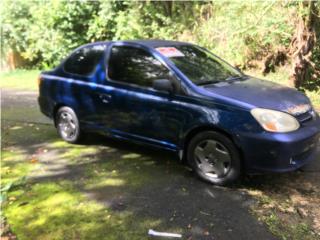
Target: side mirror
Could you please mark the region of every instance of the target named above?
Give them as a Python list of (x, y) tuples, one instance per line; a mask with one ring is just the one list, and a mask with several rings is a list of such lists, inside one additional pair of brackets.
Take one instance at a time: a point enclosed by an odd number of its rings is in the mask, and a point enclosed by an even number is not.
[(153, 88), (160, 91), (171, 93), (173, 93), (174, 90), (172, 82), (167, 79), (158, 79), (153, 81)]

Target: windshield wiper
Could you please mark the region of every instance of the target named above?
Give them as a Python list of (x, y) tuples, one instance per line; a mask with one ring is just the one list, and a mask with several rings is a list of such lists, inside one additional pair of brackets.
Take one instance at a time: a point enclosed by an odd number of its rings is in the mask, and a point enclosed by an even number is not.
[(196, 85), (200, 86), (205, 85), (214, 84), (222, 82), (235, 81), (233, 80), (245, 79), (247, 78), (246, 75), (233, 75), (235, 76), (231, 76), (227, 78), (224, 80), (210, 80), (201, 82)]
[(233, 76), (229, 76), (231, 77), (226, 78), (226, 81), (238, 80), (239, 79), (244, 79), (245, 78), (244, 74), (243, 76), (235, 75)]
[(196, 84), (199, 86), (213, 84), (221, 82), (222, 81), (214, 80), (209, 80), (211, 81), (206, 81)]

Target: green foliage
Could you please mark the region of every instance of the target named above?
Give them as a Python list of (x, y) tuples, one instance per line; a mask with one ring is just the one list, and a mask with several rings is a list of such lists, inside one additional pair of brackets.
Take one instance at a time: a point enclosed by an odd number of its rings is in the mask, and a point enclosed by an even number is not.
[(108, 39), (112, 39), (115, 33), (116, 29), (116, 19), (117, 13), (123, 11), (126, 7), (126, 3), (118, 1), (110, 1), (106, 0), (106, 1), (101, 2), (99, 6), (99, 11), (94, 15), (90, 21), (87, 36), (91, 41), (102, 41)]
[(68, 2), (60, 1), (12, 1), (8, 0), (3, 2), (1, 14), (3, 15), (2, 23), (3, 27), (3, 45), (11, 49), (20, 53), (22, 57), (29, 61), (29, 63), (34, 63), (46, 68), (56, 65), (72, 49), (80, 45), (88, 42), (87, 34), (92, 16), (96, 14), (99, 6), (99, 2), (72, 1)]
[(243, 65), (250, 60), (260, 58), (264, 55), (275, 50), (280, 45), (287, 46), (290, 42), (291, 37), (294, 29), (294, 22), (289, 19), (294, 12), (294, 7), (278, 2), (271, 2), (247, 2), (243, 3), (235, 2), (208, 4), (202, 7), (202, 15), (206, 16), (200, 19), (199, 26), (194, 30), (195, 34), (195, 41), (206, 47), (212, 49), (219, 55), (238, 65)]
[(31, 19), (30, 9), (30, 4), (26, 1), (16, 2), (18, 1), (13, 1), (9, 2), (8, 0), (2, 2), (1, 13), (2, 18), (1, 19), (1, 23), (3, 35), (0, 37), (3, 37), (2, 42), (2, 46), (6, 48), (10, 47), (14, 51), (21, 52), (28, 48), (28, 44), (24, 41), (27, 36), (28, 27), (33, 23)]
[(288, 46), (294, 29), (294, 18), (298, 3), (272, 1), (262, 2), (191, 2), (175, 1), (171, 2), (163, 1), (159, 2), (145, 1), (147, 2), (105, 0), (101, 1), (39, 1), (5, 0), (2, 6), (4, 46), (20, 53), (30, 63), (46, 68), (54, 66), (74, 48), (88, 42), (125, 39), (174, 39), (195, 42), (214, 51), (219, 55), (235, 64), (243, 66), (252, 59), (260, 59), (266, 54), (275, 50), (280, 46)]

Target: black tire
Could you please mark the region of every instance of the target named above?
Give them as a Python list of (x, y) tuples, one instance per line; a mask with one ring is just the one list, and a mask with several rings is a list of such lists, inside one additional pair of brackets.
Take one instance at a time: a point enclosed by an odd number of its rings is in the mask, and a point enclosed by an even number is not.
[[(82, 137), (82, 133), (80, 127), (79, 121), (77, 116), (72, 108), (65, 106), (63, 106), (58, 109), (55, 115), (55, 123), (57, 130), (58, 133), (63, 140), (69, 143), (79, 143)], [(69, 126), (69, 130), (67, 129)]]
[(238, 150), (234, 144), (229, 138), (222, 134), (217, 132), (211, 131), (204, 131), (206, 132), (201, 132), (192, 138), (188, 145), (187, 152), (187, 161), (197, 175), (202, 179), (208, 182), (212, 183), (216, 185), (225, 185), (231, 183), (235, 181), (240, 177), (241, 171), (241, 162), (240, 155)]

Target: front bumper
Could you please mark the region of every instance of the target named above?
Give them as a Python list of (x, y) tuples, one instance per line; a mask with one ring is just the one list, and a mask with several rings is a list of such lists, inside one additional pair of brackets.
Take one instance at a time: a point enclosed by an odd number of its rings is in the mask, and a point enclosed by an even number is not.
[(246, 171), (249, 173), (272, 172), (286, 172), (295, 170), (300, 168), (309, 162), (316, 159), (320, 160), (320, 118), (318, 117), (315, 119), (303, 124), (299, 130), (288, 133), (271, 133), (267, 132), (253, 133), (244, 133), (238, 135), (238, 141), (243, 153)]

